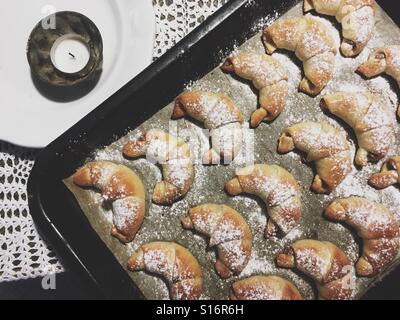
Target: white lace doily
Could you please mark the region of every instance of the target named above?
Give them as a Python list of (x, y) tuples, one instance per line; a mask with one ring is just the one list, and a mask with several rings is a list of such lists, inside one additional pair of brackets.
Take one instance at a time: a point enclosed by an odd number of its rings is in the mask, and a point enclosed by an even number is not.
[[(37, 151), (13, 146), (0, 141), (0, 281), (9, 281), (43, 276), (49, 273), (60, 272), (64, 270), (50, 246), (43, 241), (37, 232), (29, 212), (27, 200), (26, 187), (29, 174), (34, 162)], [(157, 31), (154, 53), (155, 58), (159, 57), (174, 45), (188, 33), (229, 0), (153, 0), (156, 15)]]

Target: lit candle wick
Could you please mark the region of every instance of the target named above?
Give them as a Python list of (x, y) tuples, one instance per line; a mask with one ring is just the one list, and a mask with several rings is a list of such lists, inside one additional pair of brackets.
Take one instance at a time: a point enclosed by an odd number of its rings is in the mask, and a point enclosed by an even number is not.
[(69, 52), (69, 55), (73, 58), (75, 59), (75, 55), (73, 55), (73, 54)]

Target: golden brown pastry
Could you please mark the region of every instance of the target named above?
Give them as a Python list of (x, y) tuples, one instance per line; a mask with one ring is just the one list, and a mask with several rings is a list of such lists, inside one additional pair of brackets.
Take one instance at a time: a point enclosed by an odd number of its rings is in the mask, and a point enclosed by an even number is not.
[(359, 148), (357, 152), (355, 161), (357, 165), (362, 166), (367, 165), (368, 161), (378, 161), (386, 156), (395, 139), (395, 118), (393, 113), (387, 106), (383, 104), (379, 97), (368, 92), (363, 93), (343, 92), (337, 92), (323, 97), (321, 105), (332, 113), (340, 118), (353, 128), (357, 137)]
[(375, 0), (304, 0), (304, 11), (307, 12), (314, 10), (318, 13), (331, 16), (335, 16), (337, 21), (342, 24), (343, 43), (342, 41), (341, 48), (342, 54), (347, 57), (352, 57), (358, 55), (366, 46), (372, 36), (375, 24)]
[(259, 98), (260, 108), (253, 113), (251, 117), (251, 127), (258, 127), (263, 120), (272, 121), (278, 117), (285, 107), (288, 90), (288, 76), (285, 70), (277, 60), (263, 53), (258, 53), (242, 52), (229, 57), (222, 66), (222, 70), (226, 72), (233, 72), (240, 77), (253, 82), (254, 87), (259, 91)]
[(185, 196), (190, 189), (194, 178), (194, 168), (191, 157), (192, 155), (188, 144), (181, 139), (173, 136), (161, 130), (154, 129), (149, 131), (137, 140), (128, 142), (123, 149), (123, 154), (127, 157), (134, 158), (146, 155), (148, 160), (161, 164), (163, 173), (164, 180), (156, 184), (153, 194), (153, 201), (158, 204), (167, 205), (171, 204), (176, 201)]
[(210, 132), (212, 147), (203, 157), (203, 164), (218, 163), (222, 158), (225, 163), (230, 163), (240, 152), (242, 145), (242, 131), (243, 115), (232, 99), (225, 95), (220, 93), (215, 93), (200, 91), (187, 91), (178, 97), (175, 102), (172, 118), (177, 119), (187, 115), (203, 123)]
[(286, 129), (281, 136), (279, 140), (278, 149), (278, 153), (288, 153), (296, 148), (302, 152), (306, 153), (308, 162), (314, 161), (316, 166), (317, 173), (312, 184), (311, 189), (318, 193), (330, 193), (342, 182), (351, 170), (352, 164), (352, 159), (350, 149), (350, 145), (346, 138), (345, 134), (327, 123), (321, 122), (303, 122)]
[(400, 156), (397, 156), (389, 158), (382, 167), (381, 172), (374, 174), (370, 177), (368, 182), (372, 186), (377, 189), (384, 189), (392, 185), (396, 184), (400, 184)]
[(385, 73), (394, 78), (400, 86), (400, 45), (393, 45), (376, 49), (369, 57), (369, 59), (364, 63), (360, 65), (357, 71), (369, 78)]
[(308, 240), (301, 240), (294, 243), (283, 253), (277, 256), (277, 265), (284, 268), (295, 268), (310, 277), (316, 281), (319, 297), (320, 299), (333, 300), (344, 300), (352, 298), (354, 290), (353, 283), (354, 269), (351, 262), (341, 249), (331, 243), (326, 241)]
[(335, 42), (330, 32), (322, 22), (311, 17), (282, 19), (268, 27), (264, 30), (263, 37), (267, 53), (271, 54), (278, 48), (294, 51), (296, 55), (303, 63), (305, 78), (301, 81), (299, 89), (303, 92), (315, 96), (319, 94), (333, 77), (335, 65), (335, 57), (337, 53)]
[(202, 274), (200, 266), (195, 257), (185, 248), (175, 243), (169, 242), (151, 242), (140, 247), (131, 257), (128, 262), (128, 269), (132, 271), (145, 271), (152, 274), (156, 274), (162, 276), (169, 286), (170, 296), (172, 300), (195, 300), (199, 299), (202, 293)]
[[(367, 61), (358, 67), (357, 71), (369, 78), (385, 73), (395, 79), (400, 87), (400, 45), (393, 45), (385, 47), (376, 49), (369, 57), (368, 61)], [(400, 107), (397, 112), (400, 119)]]
[(294, 284), (287, 280), (276, 276), (255, 276), (236, 281), (232, 284), (230, 298), (232, 300), (303, 300), (303, 298)]
[(299, 185), (293, 176), (287, 171), (280, 166), (274, 165), (256, 164), (258, 165), (251, 166), (237, 170), (234, 178), (226, 183), (226, 190), (230, 195), (234, 196), (242, 193), (246, 193), (258, 196), (262, 199), (267, 207), (268, 215), (268, 220), (265, 232), (265, 237), (274, 236), (280, 231), (287, 235), (293, 228), (297, 227), (300, 221), (302, 208), (301, 205), (301, 190)]
[(200, 233), (210, 237), (210, 247), (217, 246), (218, 258), (215, 265), (218, 274), (223, 278), (228, 278), (241, 272), (246, 266), (250, 258), (252, 249), (252, 234), (250, 229), (243, 217), (235, 210), (225, 205), (209, 204), (205, 204), (190, 209), (188, 215), (181, 220), (183, 228), (188, 229), (192, 229)]
[(382, 205), (360, 197), (350, 197), (348, 198), (338, 199), (332, 202), (325, 210), (325, 216), (330, 219), (346, 223), (355, 229), (360, 237), (364, 240), (362, 255), (359, 259), (356, 265), (357, 274), (361, 276), (374, 276), (384, 269), (398, 256), (400, 248), (400, 225), (393, 213)]
[(144, 186), (141, 180), (132, 170), (125, 166), (105, 161), (98, 161), (94, 162), (90, 162), (85, 165), (76, 172), (73, 177), (73, 182), (80, 187), (92, 187), (100, 191), (105, 201), (111, 202), (113, 215), (113, 227), (110, 233), (122, 242), (127, 243), (132, 241), (143, 222), (146, 209), (146, 199)]

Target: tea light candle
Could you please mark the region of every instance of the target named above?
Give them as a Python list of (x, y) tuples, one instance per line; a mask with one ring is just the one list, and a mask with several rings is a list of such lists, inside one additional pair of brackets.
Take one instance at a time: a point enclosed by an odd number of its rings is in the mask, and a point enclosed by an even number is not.
[(62, 36), (56, 40), (52, 47), (50, 55), (53, 65), (59, 70), (65, 73), (75, 73), (80, 71), (85, 68), (89, 61), (90, 55), (89, 49), (87, 45), (82, 38), (75, 34), (71, 34)]
[(55, 13), (55, 28), (44, 28), (40, 21), (32, 31), (28, 41), (27, 52), (27, 56), (33, 75), (47, 85), (59, 87), (76, 87), (80, 84), (98, 80), (101, 73), (103, 58), (103, 44), (101, 34), (93, 22), (85, 16), (76, 12), (65, 11)]

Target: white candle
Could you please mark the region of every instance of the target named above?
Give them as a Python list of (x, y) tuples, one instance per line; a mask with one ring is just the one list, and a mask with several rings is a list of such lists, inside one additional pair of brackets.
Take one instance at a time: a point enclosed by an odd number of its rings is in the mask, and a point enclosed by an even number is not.
[(88, 63), (90, 58), (90, 54), (89, 49), (86, 43), (78, 35), (72, 34), (68, 34), (63, 36), (62, 36), (56, 40), (51, 49), (50, 56), (51, 54), (51, 60), (55, 68), (65, 73), (76, 73), (80, 71), (85, 68)]

